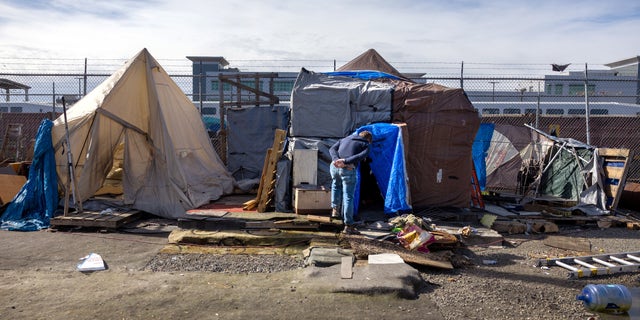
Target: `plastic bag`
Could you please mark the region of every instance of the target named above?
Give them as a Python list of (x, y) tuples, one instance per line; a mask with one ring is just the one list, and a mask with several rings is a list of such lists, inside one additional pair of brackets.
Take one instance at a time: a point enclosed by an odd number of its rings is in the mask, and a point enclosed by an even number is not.
[(402, 246), (409, 250), (416, 250), (422, 252), (429, 252), (427, 245), (435, 241), (435, 237), (429, 232), (424, 230), (417, 226), (413, 224), (407, 224), (397, 235), (398, 239)]

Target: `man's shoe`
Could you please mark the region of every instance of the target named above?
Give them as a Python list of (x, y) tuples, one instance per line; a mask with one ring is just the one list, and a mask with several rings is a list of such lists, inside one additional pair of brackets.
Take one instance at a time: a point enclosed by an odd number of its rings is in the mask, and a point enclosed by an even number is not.
[(332, 210), (331, 219), (342, 220), (342, 217), (338, 210), (339, 209), (333, 208)]
[(359, 235), (360, 233), (355, 227), (351, 226), (345, 226), (345, 227), (342, 232), (343, 234), (352, 235)]

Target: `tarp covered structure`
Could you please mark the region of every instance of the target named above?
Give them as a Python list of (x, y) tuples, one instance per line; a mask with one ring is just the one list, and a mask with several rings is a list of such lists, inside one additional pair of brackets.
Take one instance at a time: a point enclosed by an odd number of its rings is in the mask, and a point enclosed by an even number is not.
[(291, 98), (291, 120), (290, 135), (296, 137), (342, 138), (353, 132), (359, 127), (369, 123), (390, 121), (393, 85), (343, 76), (331, 76), (302, 69), (295, 82)]
[(525, 191), (528, 178), (538, 176), (538, 168), (547, 152), (552, 145), (552, 141), (525, 126), (521, 127), (503, 124), (483, 123), (478, 130), (473, 144), (473, 158), (480, 185), (482, 190), (488, 189), (496, 191), (503, 191), (520, 192)]
[(392, 117), (392, 121), (406, 123), (408, 131), (408, 151), (407, 168), (410, 179), (411, 198), (414, 207), (468, 207), (471, 198), (472, 152), (473, 141), (481, 120), (463, 89), (446, 87), (436, 84), (420, 84), (401, 81), (395, 83)]
[[(471, 152), (473, 140), (481, 119), (462, 89), (454, 89), (432, 84), (420, 84), (409, 81), (391, 79), (385, 76), (375, 79), (371, 77), (360, 79), (356, 71), (351, 78), (343, 75), (318, 74), (302, 69), (292, 90), (290, 136), (297, 138), (305, 137), (319, 139), (329, 138), (338, 139), (350, 134), (362, 126), (377, 122), (391, 122), (406, 123), (408, 135), (402, 138), (406, 156), (404, 163), (407, 173), (411, 205), (415, 207), (432, 207), (441, 206), (468, 207), (470, 203), (472, 161)], [(402, 77), (400, 73), (383, 59), (375, 50), (371, 49), (337, 70), (343, 71), (374, 70)], [(392, 189), (391, 193), (404, 191)]]
[[(385, 213), (392, 214), (411, 210), (411, 206), (407, 174), (405, 163), (405, 152), (402, 131), (399, 126), (387, 123), (377, 123), (363, 126), (355, 130), (353, 134), (357, 134), (364, 130), (370, 131), (374, 138), (370, 147), (369, 160), (368, 164), (372, 172), (383, 200), (383, 208)], [(284, 155), (284, 159), (279, 164), (278, 182), (276, 198), (276, 211), (290, 211), (289, 201), (290, 195), (288, 191), (292, 187), (288, 182), (291, 175), (290, 171), (293, 151), (297, 149), (312, 149), (318, 151), (317, 168), (317, 185), (327, 188), (331, 188), (331, 177), (329, 171), (331, 160), (329, 149), (338, 139), (334, 138), (325, 138), (291, 137), (288, 144), (288, 148)], [(355, 199), (357, 215), (357, 204), (361, 194), (361, 189), (357, 183)], [(360, 170), (357, 170), (357, 180), (362, 181)]]
[(39, 127), (34, 148), (34, 155), (33, 160), (29, 169), (28, 180), (7, 207), (0, 218), (0, 229), (5, 230), (30, 231), (34, 231), (46, 228), (50, 226), (50, 220), (53, 216), (58, 204), (58, 199), (56, 165), (55, 160), (51, 137), (51, 129), (54, 123), (50, 120), (46, 119), (41, 122)]
[[(176, 218), (184, 215), (186, 210), (200, 206), (232, 192), (235, 181), (214, 150), (212, 146), (200, 115), (192, 103), (147, 50), (143, 49), (116, 72), (70, 108), (67, 113), (71, 149), (77, 185), (76, 196), (83, 201), (92, 196), (103, 184), (113, 165), (115, 152), (121, 145), (124, 153), (122, 184), (124, 204), (143, 211), (169, 218)], [(65, 135), (64, 117), (55, 120), (52, 135), (60, 184), (66, 187), (67, 167), (67, 150), (63, 146)]]
[(265, 155), (268, 149), (272, 147), (276, 128), (286, 130), (289, 120), (289, 107), (284, 105), (277, 105), (275, 106), (255, 106), (240, 108), (229, 108), (226, 110), (227, 140), (227, 167), (239, 185), (244, 185), (247, 180), (254, 180), (258, 185), (263, 167)]

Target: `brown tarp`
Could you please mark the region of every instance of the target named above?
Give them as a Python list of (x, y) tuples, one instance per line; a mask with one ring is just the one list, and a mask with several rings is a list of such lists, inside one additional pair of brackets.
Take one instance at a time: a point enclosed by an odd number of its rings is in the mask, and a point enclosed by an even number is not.
[(370, 49), (350, 61), (346, 64), (337, 69), (337, 71), (368, 70), (380, 71), (389, 74), (396, 76), (404, 80), (411, 81), (403, 75), (384, 59), (375, 49)]
[(409, 133), (407, 167), (411, 192), (412, 204), (414, 208), (451, 206), (456, 207), (468, 207), (470, 203), (472, 164), (472, 145), (481, 121), (478, 114), (462, 89), (449, 88), (435, 84), (419, 84), (396, 80), (392, 116), (392, 122), (406, 122)]

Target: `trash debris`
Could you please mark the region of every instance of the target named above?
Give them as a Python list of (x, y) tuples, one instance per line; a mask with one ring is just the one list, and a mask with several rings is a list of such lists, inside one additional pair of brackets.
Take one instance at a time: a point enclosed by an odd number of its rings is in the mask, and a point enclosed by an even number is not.
[(114, 210), (112, 208), (108, 208), (103, 210), (98, 214), (105, 215), (110, 215), (114, 213)]
[(77, 265), (77, 270), (82, 272), (93, 271), (100, 271), (106, 269), (105, 264), (102, 258), (99, 254), (94, 253), (90, 253), (90, 254), (80, 259), (82, 262)]
[(427, 245), (435, 241), (435, 237), (429, 232), (413, 224), (408, 223), (397, 235), (398, 239), (401, 245), (407, 249), (412, 250), (416, 250), (422, 252), (429, 252)]
[(614, 284), (590, 284), (585, 286), (580, 294), (576, 296), (576, 299), (583, 301), (584, 306), (593, 311), (597, 311), (613, 313), (624, 313), (631, 308), (632, 298), (630, 291), (624, 285)]
[(368, 255), (368, 264), (393, 264), (404, 263), (404, 261), (398, 254), (390, 253), (382, 253), (380, 254), (372, 254)]
[(473, 234), (477, 234), (477, 229), (470, 226), (466, 226), (462, 228), (461, 228), (460, 232), (463, 237), (468, 237), (472, 235)]
[(497, 260), (489, 260), (487, 259), (482, 261), (484, 265), (495, 265), (497, 264)]

